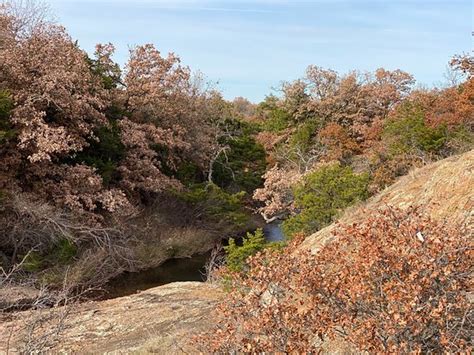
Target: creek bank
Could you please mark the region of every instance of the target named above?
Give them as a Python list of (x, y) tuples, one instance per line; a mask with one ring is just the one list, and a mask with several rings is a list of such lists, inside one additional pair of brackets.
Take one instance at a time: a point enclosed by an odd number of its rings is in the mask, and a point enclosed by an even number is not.
[(105, 288), (105, 293), (102, 299), (109, 299), (126, 296), (151, 288), (175, 282), (183, 282), (187, 281), (202, 282), (205, 280), (205, 265), (210, 255), (210, 252), (202, 254), (197, 254), (187, 258), (171, 259), (166, 261), (158, 267), (147, 269), (137, 272), (126, 272), (109, 281)]
[(27, 309), (37, 300), (40, 295), (40, 291), (32, 287), (22, 286), (9, 286), (7, 287), (0, 287), (0, 310), (3, 312), (8, 312)]
[[(100, 299), (109, 299), (126, 296), (151, 288), (160, 286), (174, 282), (183, 282), (188, 281), (201, 282), (205, 281), (205, 266), (210, 256), (210, 251), (193, 255), (189, 257), (175, 258), (167, 260), (157, 267), (146, 269), (136, 272), (124, 272), (108, 282), (104, 289), (105, 293), (98, 298)], [(280, 223), (275, 221), (264, 226), (263, 228), (265, 239), (269, 242), (276, 242), (284, 240), (284, 236), (280, 227)], [(242, 239), (241, 237), (236, 240)]]
[[(215, 231), (206, 232), (203, 228), (193, 230), (183, 229), (178, 238), (160, 241), (160, 248), (150, 247), (145, 251), (149, 254), (144, 258), (149, 260), (148, 267), (143, 267), (134, 271), (120, 271), (112, 278), (98, 291), (93, 291), (86, 294), (87, 298), (98, 300), (106, 300), (131, 295), (137, 292), (175, 282), (181, 282), (190, 281), (201, 282), (205, 281), (205, 266), (212, 249), (219, 240)], [(19, 286), (9, 285), (0, 289), (0, 311), (9, 312), (28, 310), (34, 305), (40, 295), (40, 290), (32, 286)], [(269, 241), (274, 241), (278, 236), (277, 230), (274, 226), (269, 231), (265, 225), (262, 217), (253, 214), (248, 225), (240, 231), (233, 231), (229, 237), (242, 238), (246, 232), (253, 232), (258, 228), (264, 228)], [(197, 244), (196, 239), (202, 242)], [(223, 239), (224, 244), (228, 239)]]

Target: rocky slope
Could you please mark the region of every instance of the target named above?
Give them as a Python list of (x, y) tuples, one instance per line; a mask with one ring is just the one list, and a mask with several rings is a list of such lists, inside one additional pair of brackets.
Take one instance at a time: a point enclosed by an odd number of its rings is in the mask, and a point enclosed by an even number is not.
[[(197, 351), (189, 343), (189, 339), (195, 334), (212, 325), (212, 311), (225, 294), (217, 288), (209, 284), (190, 282), (170, 284), (152, 289), (130, 296), (104, 301), (86, 303), (69, 307), (60, 307), (54, 310), (18, 312), (3, 319), (0, 325), (0, 352), (27, 350), (51, 350), (55, 352), (108, 353), (158, 353), (162, 354), (193, 353)], [(447, 159), (414, 171), (361, 206), (357, 206), (344, 214), (340, 221), (346, 223), (362, 219), (367, 215), (366, 211), (390, 205), (402, 208), (419, 205), (424, 206), (434, 219), (448, 219), (459, 222), (471, 223), (466, 230), (472, 234), (474, 214), (474, 150), (462, 155)], [(302, 246), (315, 252), (325, 243), (330, 242), (335, 225), (332, 225), (307, 238)], [(324, 347), (328, 353), (347, 352), (350, 348), (349, 344), (328, 343)]]
[[(447, 219), (451, 222), (464, 224), (469, 223), (468, 231), (472, 233), (474, 225), (474, 149), (461, 155), (448, 158), (412, 171), (407, 175), (401, 178), (394, 184), (361, 205), (352, 208), (345, 212), (338, 222), (347, 223), (363, 220), (368, 211), (387, 206), (392, 206), (402, 209), (419, 206), (428, 213), (433, 219), (440, 220)], [(307, 237), (301, 248), (310, 248), (313, 253), (320, 249), (322, 245), (331, 241), (336, 224), (333, 224)]]
[(222, 291), (210, 285), (198, 282), (180, 282), (154, 288), (129, 296), (110, 300), (84, 303), (67, 307), (60, 307), (55, 310), (33, 311), (21, 312), (11, 315), (11, 319), (3, 319), (0, 325), (0, 354), (39, 351), (70, 353), (147, 353), (173, 354), (193, 352), (188, 342), (191, 337), (209, 324), (211, 311), (222, 297)]

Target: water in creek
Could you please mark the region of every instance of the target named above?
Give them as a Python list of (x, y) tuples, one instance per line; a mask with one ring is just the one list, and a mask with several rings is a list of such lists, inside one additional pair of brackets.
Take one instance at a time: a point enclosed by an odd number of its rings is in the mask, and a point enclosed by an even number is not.
[[(167, 261), (158, 267), (136, 272), (125, 272), (109, 282), (105, 289), (105, 293), (104, 298), (113, 298), (125, 296), (154, 287), (173, 282), (186, 281), (204, 281), (205, 265), (210, 253), (206, 253), (193, 256), (189, 258), (172, 259)], [(266, 225), (263, 229), (265, 237), (268, 242), (280, 241), (284, 239), (279, 223), (274, 222)]]
[(204, 267), (210, 254), (209, 253), (195, 255), (189, 258), (170, 259), (157, 267), (144, 270), (137, 272), (126, 272), (120, 275), (109, 282), (105, 288), (106, 293), (105, 298), (113, 298), (125, 296), (144, 290), (169, 283), (183, 281), (204, 281)]
[(271, 222), (273, 223), (266, 224), (263, 230), (267, 242), (276, 242), (284, 240), (284, 237), (283, 232), (281, 228), (281, 223), (279, 222)]

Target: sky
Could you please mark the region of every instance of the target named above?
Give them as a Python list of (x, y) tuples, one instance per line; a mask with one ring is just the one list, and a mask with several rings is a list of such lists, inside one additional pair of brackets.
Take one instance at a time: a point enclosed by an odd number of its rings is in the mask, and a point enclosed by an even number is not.
[(468, 0), (239, 0), (49, 0), (51, 10), (57, 19), (79, 43), (82, 48), (92, 53), (96, 43), (113, 43), (117, 48), (115, 60), (121, 64), (126, 63), (129, 47), (152, 42), (164, 55), (171, 51), (181, 56), (182, 63), (204, 73), (208, 80), (218, 83), (218, 87), (227, 99), (242, 96), (258, 103), (284, 80), (293, 80), (303, 76), (307, 66), (313, 64), (345, 73), (351, 70), (371, 71), (380, 67), (405, 70), (414, 75), (418, 83), (428, 86), (443, 83), (448, 63), (453, 54), (473, 51), (473, 3)]

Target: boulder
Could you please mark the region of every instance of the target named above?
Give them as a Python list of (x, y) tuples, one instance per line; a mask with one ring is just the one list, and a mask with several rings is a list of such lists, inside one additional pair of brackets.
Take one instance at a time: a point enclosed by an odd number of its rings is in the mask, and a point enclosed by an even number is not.
[(19, 353), (46, 352), (59, 353), (128, 353), (133, 352), (167, 354), (192, 353), (193, 347), (189, 344), (192, 336), (212, 325), (211, 312), (222, 297), (222, 291), (207, 283), (193, 282), (177, 282), (154, 288), (129, 296), (103, 301), (96, 301), (44, 310), (19, 312), (0, 324), (0, 352)]

